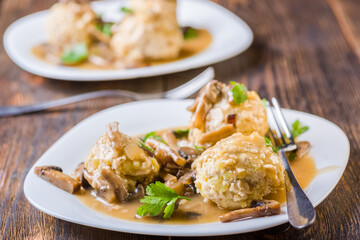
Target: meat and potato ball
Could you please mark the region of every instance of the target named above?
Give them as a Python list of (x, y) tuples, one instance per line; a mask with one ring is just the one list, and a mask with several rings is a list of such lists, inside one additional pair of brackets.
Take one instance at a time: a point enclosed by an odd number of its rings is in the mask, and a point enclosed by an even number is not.
[(122, 22), (116, 24), (113, 28), (113, 36), (110, 43), (116, 57), (127, 64), (136, 64), (148, 59), (169, 59), (176, 58), (180, 51), (183, 41), (183, 36), (176, 18), (176, 0), (129, 0), (129, 8), (131, 9), (132, 13), (125, 16)]
[[(139, 140), (136, 138), (128, 136), (118, 131), (118, 123), (115, 122), (108, 125), (108, 130), (95, 144), (91, 149), (89, 155), (85, 161), (86, 177), (89, 183), (94, 189), (111, 188), (110, 184), (106, 181), (108, 174), (115, 173), (117, 181), (122, 183), (128, 193), (134, 191), (138, 183), (142, 184), (145, 186), (152, 182), (158, 173), (160, 167), (156, 159), (150, 156), (138, 145)], [(111, 197), (114, 198), (115, 194)]]
[(247, 135), (236, 133), (231, 136), (220, 141), (214, 146), (208, 149), (194, 162), (193, 166), (197, 172), (195, 184), (198, 192), (206, 199), (215, 203), (220, 207), (228, 209), (236, 209), (249, 207), (252, 200), (260, 200), (275, 189), (284, 186), (284, 169), (281, 161), (277, 155), (270, 146), (266, 146), (264, 137), (259, 135), (256, 131), (251, 134)]
[(91, 35), (91, 31), (95, 28), (95, 23), (96, 15), (92, 9), (89, 2), (83, 1), (62, 1), (53, 5), (49, 11), (49, 15), (48, 19), (46, 23), (46, 31), (49, 43), (61, 49), (71, 46), (78, 43), (83, 43), (89, 45), (92, 39)]
[(231, 87), (215, 80), (213, 80), (202, 89), (193, 106), (188, 109), (193, 112), (193, 113), (190, 123), (191, 128), (189, 136), (190, 141), (194, 144), (208, 147), (213, 145), (219, 140), (229, 136), (236, 132), (239, 132), (247, 135), (256, 132), (263, 136), (266, 134), (269, 128), (265, 109), (260, 98), (256, 92), (252, 91), (247, 91), (247, 100), (237, 105), (232, 102), (230, 94)]

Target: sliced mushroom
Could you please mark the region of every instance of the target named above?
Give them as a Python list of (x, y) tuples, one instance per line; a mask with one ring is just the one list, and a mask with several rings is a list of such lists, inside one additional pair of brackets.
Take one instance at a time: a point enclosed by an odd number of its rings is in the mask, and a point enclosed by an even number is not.
[(181, 182), (176, 179), (176, 176), (175, 179), (171, 179), (165, 182), (164, 184), (168, 187), (172, 189), (179, 195), (183, 195), (185, 190), (185, 185)]
[(109, 184), (102, 176), (97, 175), (96, 177), (85, 169), (83, 173), (83, 177), (89, 184), (91, 186), (95, 189), (97, 196), (102, 198), (106, 201), (109, 202), (113, 202), (116, 200), (116, 196), (114, 190), (115, 189), (111, 186)]
[(128, 193), (124, 183), (124, 180), (122, 179), (118, 176), (110, 169), (106, 168), (107, 169), (103, 168), (101, 172), (101, 176), (103, 176), (106, 181), (113, 187), (116, 198), (119, 202), (125, 202), (128, 196)]
[(159, 176), (165, 181), (173, 180), (177, 180), (176, 176), (173, 175), (167, 172), (161, 170), (159, 173)]
[(167, 145), (157, 140), (152, 138), (148, 138), (146, 142), (150, 148), (154, 149), (155, 158), (159, 160), (164, 164), (170, 160), (171, 160), (180, 166), (184, 166), (186, 164), (186, 160), (177, 153), (177, 152)]
[(195, 170), (191, 170), (191, 171), (186, 172), (184, 175), (179, 178), (179, 181), (185, 183), (183, 184), (189, 185), (193, 183), (196, 178), (196, 174)]
[(140, 199), (144, 197), (145, 193), (145, 189), (143, 185), (142, 184), (138, 184), (135, 190), (128, 195), (128, 199), (126, 200), (139, 199)]
[(81, 181), (81, 177), (83, 173), (85, 167), (84, 162), (81, 162), (72, 173), (73, 174), (71, 174), (74, 179), (78, 181)]
[(178, 149), (176, 136), (175, 136), (171, 130), (168, 130), (164, 132), (161, 137), (162, 137), (162, 138), (173, 150), (177, 150)]
[(309, 153), (311, 146), (311, 144), (310, 143), (306, 141), (304, 141), (296, 143), (297, 147), (297, 148), (295, 152), (296, 156), (296, 159), (299, 159), (303, 157), (304, 156)]
[(235, 132), (232, 124), (227, 124), (225, 125), (212, 131), (206, 133), (201, 136), (199, 140), (199, 143), (203, 145), (208, 145), (212, 146), (213, 145), (218, 141), (231, 135)]
[(280, 203), (274, 200), (264, 200), (262, 201), (256, 201), (253, 205), (253, 202), (251, 208), (240, 209), (232, 211), (222, 215), (219, 217), (220, 221), (224, 223), (229, 222), (236, 220), (240, 220), (246, 218), (254, 218), (273, 215), (280, 214)]
[(177, 173), (183, 168), (181, 167), (176, 164), (172, 162), (167, 162), (162, 169), (164, 171), (173, 175), (177, 175)]
[(195, 159), (201, 155), (202, 151), (199, 150), (191, 147), (184, 146), (179, 148), (179, 152), (180, 156), (181, 156), (186, 159), (188, 163), (192, 163)]
[(34, 172), (39, 176), (45, 180), (58, 187), (70, 193), (74, 193), (78, 191), (80, 188), (80, 182), (75, 180), (69, 176), (63, 173), (62, 172), (61, 168), (50, 166), (44, 166), (42, 167), (35, 167)]

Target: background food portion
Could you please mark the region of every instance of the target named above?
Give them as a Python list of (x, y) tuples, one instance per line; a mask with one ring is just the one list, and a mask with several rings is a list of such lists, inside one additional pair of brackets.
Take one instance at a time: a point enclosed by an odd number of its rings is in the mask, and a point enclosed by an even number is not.
[(266, 146), (265, 138), (256, 132), (247, 136), (240, 133), (236, 133), (229, 137), (220, 141), (214, 146), (206, 150), (194, 163), (194, 167), (197, 171), (197, 175), (195, 183), (197, 190), (203, 197), (214, 202), (220, 207), (230, 209), (234, 209), (250, 207), (251, 201), (261, 199), (275, 189), (284, 185), (284, 169), (281, 161), (277, 155), (270, 146)]
[(126, 7), (118, 8), (119, 16), (123, 15), (122, 20), (115, 22), (109, 22), (92, 10), (90, 1), (65, 0), (55, 4), (50, 8), (46, 24), (47, 42), (33, 47), (32, 52), (35, 56), (50, 63), (78, 67), (88, 69), (122, 69), (157, 65), (179, 60), (192, 56), (204, 50), (211, 44), (212, 38), (210, 33), (204, 29), (195, 29), (191, 27), (182, 27), (178, 25), (176, 12), (177, 4), (176, 0), (129, 0)]
[(88, 46), (92, 41), (92, 37), (91, 33), (95, 25), (96, 15), (92, 9), (90, 3), (84, 1), (80, 3), (76, 1), (62, 1), (55, 4), (50, 8), (48, 19), (46, 23), (46, 30), (48, 42), (55, 47), (60, 49), (60, 52), (72, 47), (74, 44), (82, 43)]
[(202, 89), (193, 106), (188, 108), (193, 114), (190, 123), (191, 128), (189, 137), (191, 142), (198, 145), (211, 146), (221, 139), (229, 136), (236, 132), (246, 134), (250, 134), (256, 132), (263, 136), (266, 134), (269, 128), (265, 109), (260, 98), (256, 92), (248, 90), (243, 84), (233, 83), (230, 85), (226, 85), (218, 81), (213, 80)]
[(137, 63), (142, 62), (146, 59), (169, 59), (176, 58), (179, 54), (183, 41), (183, 35), (177, 22), (176, 15), (176, 0), (154, 0), (150, 1), (146, 0), (131, 0), (129, 3), (129, 9), (131, 9), (131, 13), (127, 14), (124, 19), (113, 27), (114, 31), (114, 35), (110, 43), (111, 47), (114, 51), (116, 57), (131, 63)]

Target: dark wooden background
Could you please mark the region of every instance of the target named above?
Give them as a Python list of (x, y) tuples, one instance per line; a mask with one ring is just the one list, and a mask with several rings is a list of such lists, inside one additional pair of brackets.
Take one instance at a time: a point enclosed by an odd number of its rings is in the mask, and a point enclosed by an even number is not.
[[(304, 230), (296, 230), (286, 224), (273, 228), (252, 233), (230, 236), (235, 239), (360, 239), (360, 186), (359, 182), (360, 168), (360, 26), (360, 0), (271, 0), (265, 1), (243, 0), (217, 0), (218, 3), (233, 11), (250, 25), (255, 34), (255, 42), (245, 53), (224, 62), (214, 65), (217, 79), (226, 82), (231, 80), (244, 82), (251, 89), (258, 91), (262, 97), (276, 96), (285, 107), (315, 114), (330, 120), (340, 126), (348, 135), (351, 145), (351, 154), (348, 166), (341, 180), (332, 193), (316, 208), (318, 217), (314, 225)], [(16, 117), (0, 118), (0, 239), (152, 239), (155, 237), (120, 233), (96, 229), (62, 221), (49, 216), (32, 207), (27, 201), (23, 193), (23, 181), (31, 166), (55, 141), (76, 124), (87, 117), (105, 108), (126, 102), (126, 99), (110, 98), (87, 101), (59, 109), (55, 111)], [(54, 99), (92, 90), (116, 88), (142, 92), (153, 92), (166, 90), (181, 84), (203, 70), (199, 69), (170, 75), (135, 80), (107, 82), (70, 82), (47, 79), (27, 73), (15, 65), (9, 58), (0, 43), (0, 105), (26, 104)], [(6, 28), (15, 20), (28, 14), (51, 7), (55, 0), (0, 0), (0, 29), (1, 39)]]

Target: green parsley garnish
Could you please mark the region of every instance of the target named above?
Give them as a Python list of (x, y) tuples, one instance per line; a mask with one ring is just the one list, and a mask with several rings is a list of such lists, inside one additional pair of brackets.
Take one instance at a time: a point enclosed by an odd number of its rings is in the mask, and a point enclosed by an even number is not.
[(193, 28), (189, 27), (185, 28), (185, 29), (183, 33), (183, 36), (185, 40), (191, 39), (196, 37), (197, 35), (197, 30)]
[(147, 196), (140, 200), (141, 203), (145, 203), (137, 209), (136, 215), (143, 216), (150, 215), (151, 217), (155, 216), (160, 215), (163, 210), (163, 214), (164, 212), (163, 218), (168, 218), (174, 213), (175, 204), (178, 199), (184, 199), (190, 201), (190, 199), (179, 195), (172, 189), (166, 186), (162, 182), (157, 181), (157, 182), (151, 184), (146, 188), (146, 192)]
[(275, 149), (270, 139), (266, 137), (264, 137), (265, 139), (265, 144), (266, 146), (270, 146), (275, 153), (277, 153), (277, 149)]
[(199, 151), (203, 151), (206, 149), (204, 148), (206, 147), (202, 146), (195, 145), (194, 148)]
[(121, 7), (120, 11), (121, 10), (123, 12), (128, 14), (133, 13), (133, 10), (126, 7)]
[(295, 160), (296, 156), (296, 155), (295, 151), (292, 151), (290, 152), (288, 157), (289, 161), (291, 161)]
[(112, 36), (112, 34), (111, 27), (112, 27), (114, 23), (97, 23), (96, 25), (96, 29), (104, 34), (108, 36)]
[(176, 138), (180, 138), (187, 137), (189, 133), (189, 129), (177, 129), (173, 130), (173, 132)]
[(144, 141), (145, 143), (148, 138), (152, 138), (157, 140), (165, 144), (167, 143), (160, 137), (162, 136), (156, 135), (156, 134), (155, 130), (154, 132), (151, 132), (145, 135), (143, 141), (143, 143)]
[(266, 98), (262, 98), (262, 104), (266, 109), (267, 105), (266, 107), (267, 99)]
[(64, 52), (64, 53), (61, 57), (61, 62), (65, 64), (70, 64), (68, 65), (76, 64), (88, 58), (88, 51), (87, 46), (83, 43), (79, 43), (77, 44), (76, 44), (70, 49)]
[(140, 148), (142, 148), (149, 151), (153, 153), (154, 152), (153, 149), (152, 149), (147, 146), (140, 140), (138, 143)]
[(233, 101), (234, 104), (237, 105), (246, 101), (247, 99), (247, 92), (248, 90), (244, 84), (240, 84), (233, 81), (230, 81), (230, 84), (234, 86), (233, 87), (231, 90)]
[(294, 138), (298, 137), (300, 135), (308, 130), (309, 128), (308, 126), (304, 126), (301, 124), (299, 120), (297, 120), (292, 124), (292, 128), (291, 132)]

